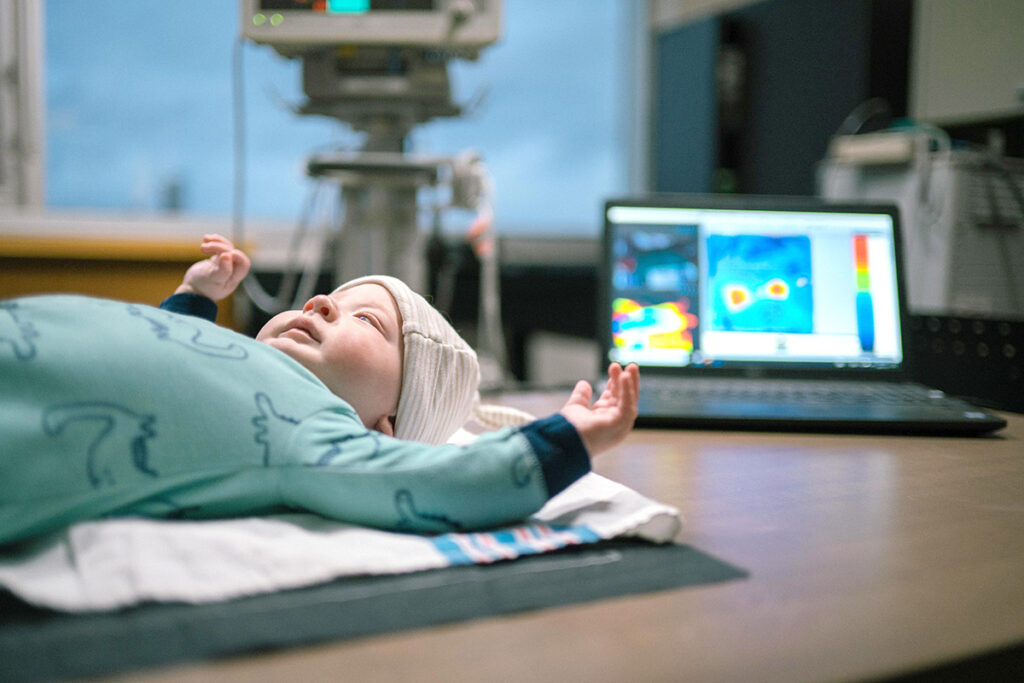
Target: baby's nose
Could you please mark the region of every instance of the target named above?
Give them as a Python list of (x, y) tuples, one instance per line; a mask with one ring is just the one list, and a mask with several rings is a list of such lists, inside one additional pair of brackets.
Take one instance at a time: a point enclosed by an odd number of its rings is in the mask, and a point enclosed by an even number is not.
[(303, 313), (315, 313), (320, 315), (329, 320), (334, 319), (336, 310), (333, 302), (328, 296), (320, 294), (314, 297), (307, 302), (303, 308)]

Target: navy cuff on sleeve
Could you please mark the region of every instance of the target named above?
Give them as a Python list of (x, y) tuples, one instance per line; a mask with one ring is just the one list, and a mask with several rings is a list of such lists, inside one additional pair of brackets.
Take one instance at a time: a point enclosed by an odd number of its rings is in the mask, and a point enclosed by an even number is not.
[(215, 322), (218, 310), (217, 304), (206, 296), (192, 293), (180, 293), (172, 295), (160, 303), (160, 308), (169, 311), (203, 318), (211, 322)]
[(521, 430), (528, 440), (541, 465), (549, 496), (553, 496), (590, 471), (590, 458), (577, 430), (562, 416), (557, 414), (525, 425)]

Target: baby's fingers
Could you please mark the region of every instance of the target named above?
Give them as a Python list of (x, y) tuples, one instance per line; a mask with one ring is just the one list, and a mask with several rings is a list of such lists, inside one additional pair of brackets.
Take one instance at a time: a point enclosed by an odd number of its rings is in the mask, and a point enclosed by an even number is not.
[(622, 372), (620, 378), (620, 382), (623, 392), (627, 397), (631, 396), (635, 398), (639, 388), (639, 370), (637, 364), (631, 363)]
[(580, 405), (584, 407), (589, 408), (592, 397), (593, 390), (589, 382), (580, 379), (575, 386), (571, 395), (566, 404), (567, 405)]
[(622, 366), (617, 363), (611, 363), (608, 369), (608, 380), (604, 390), (598, 400), (598, 405), (605, 405), (618, 403), (621, 399), (623, 386), (622, 387), (623, 371)]
[(235, 248), (231, 241), (221, 235), (213, 234), (204, 235), (204, 239), (200, 247), (203, 252), (209, 254), (218, 254), (232, 251)]
[(251, 265), (249, 257), (244, 252), (234, 248), (230, 253), (232, 258), (232, 262), (235, 270), (243, 272), (243, 275), (249, 271)]
[(639, 367), (635, 364), (630, 364), (625, 370), (620, 381), (622, 388), (622, 404), (627, 407), (631, 415), (635, 418), (637, 411), (637, 406), (639, 394)]
[(228, 261), (228, 282), (232, 287), (236, 286), (245, 278), (249, 271), (250, 267), (250, 262), (248, 257), (242, 252), (238, 250), (234, 250), (226, 254), (222, 254), (220, 258)]
[(605, 389), (613, 394), (617, 393), (619, 390), (619, 381), (622, 374), (622, 366), (616, 362), (609, 365), (607, 372), (609, 379)]

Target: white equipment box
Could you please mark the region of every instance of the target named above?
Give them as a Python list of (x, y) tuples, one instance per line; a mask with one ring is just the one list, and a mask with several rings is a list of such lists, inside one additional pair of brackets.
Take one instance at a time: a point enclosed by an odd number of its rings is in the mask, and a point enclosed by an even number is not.
[(1008, 320), (1024, 318), (1024, 159), (996, 158), (982, 152), (968, 151), (929, 152), (927, 137), (889, 132), (834, 138), (829, 155), (820, 165), (818, 179), (819, 195), (826, 199), (897, 202), (901, 210), (909, 303), (912, 314), (947, 314)]

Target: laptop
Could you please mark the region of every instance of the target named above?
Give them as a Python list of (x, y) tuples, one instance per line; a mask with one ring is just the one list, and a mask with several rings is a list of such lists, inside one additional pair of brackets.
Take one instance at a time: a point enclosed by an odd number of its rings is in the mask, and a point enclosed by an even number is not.
[(640, 365), (641, 385), (638, 426), (883, 433), (983, 434), (1005, 427), (1007, 421), (967, 402), (912, 381), (913, 362), (905, 293), (898, 208), (894, 205), (838, 204), (813, 198), (706, 195), (658, 195), (605, 202), (600, 320), (607, 360)]

